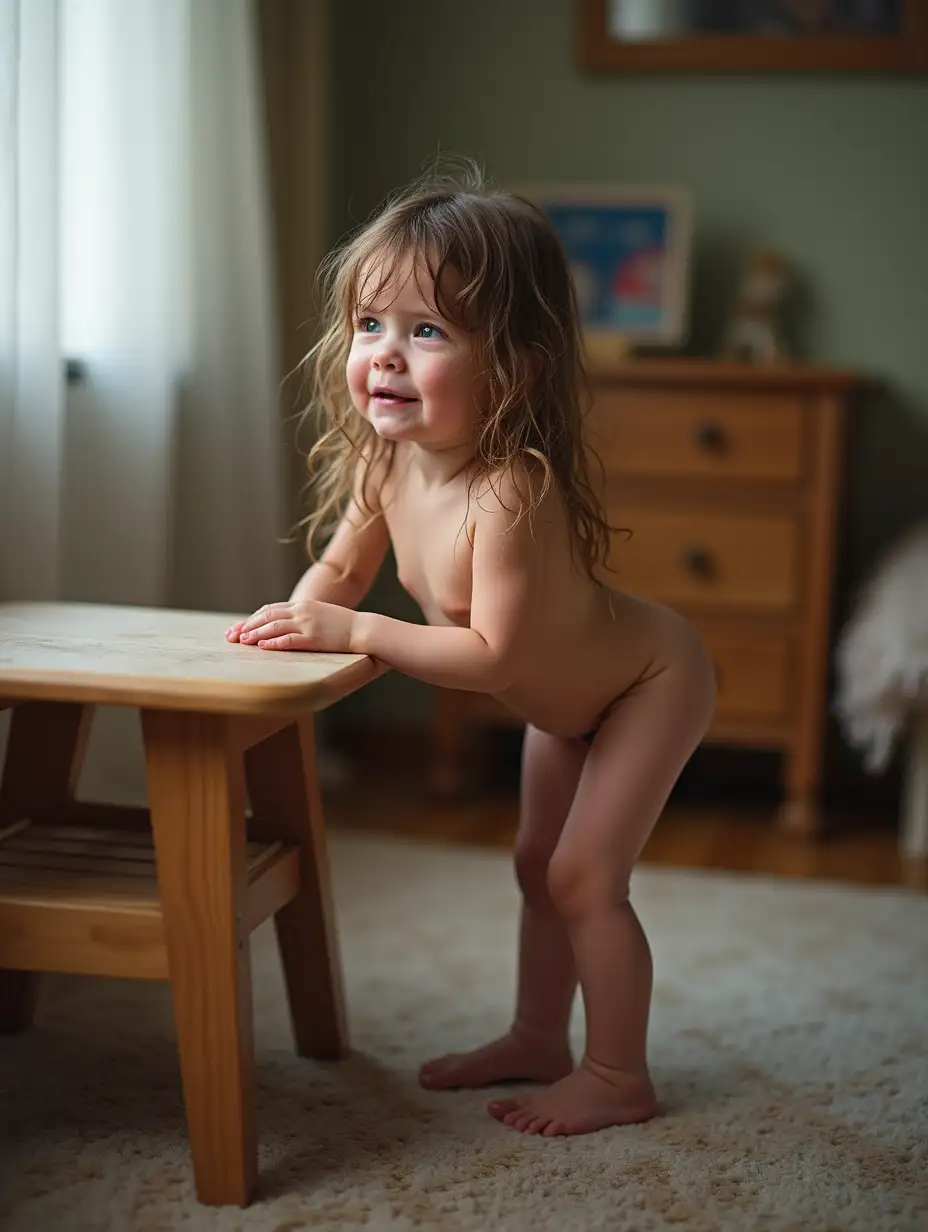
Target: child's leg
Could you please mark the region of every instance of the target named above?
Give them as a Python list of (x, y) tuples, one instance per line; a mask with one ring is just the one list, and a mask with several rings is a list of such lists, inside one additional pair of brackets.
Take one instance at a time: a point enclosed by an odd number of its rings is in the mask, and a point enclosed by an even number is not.
[(523, 897), (520, 928), (518, 990), (514, 1022), (507, 1034), (474, 1051), (442, 1057), (425, 1064), (420, 1071), (420, 1083), (428, 1088), (473, 1087), (514, 1079), (554, 1082), (574, 1068), (568, 1045), (568, 1024), (577, 982), (574, 958), (567, 930), (551, 899), (547, 884), (548, 867), (573, 801), (588, 748), (579, 741), (560, 739), (528, 726), (523, 747), (520, 823), (515, 850), (516, 871)]
[(648, 1119), (656, 1107), (647, 1067), (646, 1040), (652, 981), (650, 949), (627, 894), (632, 867), (680, 772), (707, 728), (714, 703), (714, 676), (706, 655), (693, 653), (680, 666), (670, 668), (625, 696), (603, 722), (587, 758), (574, 802), (549, 869), (550, 892), (567, 925), (577, 964), (587, 1017), (587, 1048), (582, 1063), (573, 1073), (536, 1095), (490, 1103), (490, 1113), (512, 1126), (535, 1134), (584, 1133), (610, 1125)]

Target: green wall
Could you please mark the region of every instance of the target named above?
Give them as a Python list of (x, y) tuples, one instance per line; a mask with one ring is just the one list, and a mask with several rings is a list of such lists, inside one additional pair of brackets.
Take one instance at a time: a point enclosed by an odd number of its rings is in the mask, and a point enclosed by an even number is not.
[[(438, 150), (476, 155), (498, 183), (564, 180), (683, 185), (694, 199), (695, 231), (691, 352), (712, 353), (745, 252), (762, 243), (779, 248), (793, 264), (799, 282), (791, 320), (801, 355), (810, 361), (856, 369), (878, 382), (855, 406), (848, 460), (846, 527), (838, 580), (838, 620), (879, 550), (928, 506), (928, 77), (711, 75), (591, 76), (574, 67), (572, 2), (526, 0), (437, 0), (432, 5), (396, 0), (386, 6), (360, 1), (333, 6), (331, 115), (333, 237), (364, 218), (386, 192), (409, 178)], [(425, 687), (390, 676), (355, 699), (358, 707), (417, 713), (428, 702)], [(385, 577), (372, 601), (398, 615), (414, 611)]]

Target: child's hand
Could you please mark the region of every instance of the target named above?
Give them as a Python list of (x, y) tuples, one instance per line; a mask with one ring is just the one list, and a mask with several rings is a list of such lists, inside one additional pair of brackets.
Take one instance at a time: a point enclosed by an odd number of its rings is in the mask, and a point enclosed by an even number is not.
[(245, 621), (231, 627), (226, 635), (229, 640), (270, 650), (326, 651), (333, 653), (350, 653), (352, 637), (356, 615), (355, 610), (314, 600), (303, 600), (266, 605)]
[(227, 629), (225, 636), (228, 642), (240, 642), (240, 634), (245, 622), (243, 621), (237, 621)]

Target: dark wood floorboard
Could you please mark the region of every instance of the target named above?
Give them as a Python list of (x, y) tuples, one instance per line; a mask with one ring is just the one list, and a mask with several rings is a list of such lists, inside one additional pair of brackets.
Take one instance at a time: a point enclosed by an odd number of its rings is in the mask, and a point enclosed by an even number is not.
[[(671, 803), (658, 823), (643, 852), (642, 863), (692, 868), (704, 868), (892, 886), (906, 886), (924, 891), (928, 886), (925, 863), (901, 860), (895, 830), (882, 819), (830, 818), (827, 836), (813, 841), (782, 833), (777, 827), (774, 809), (753, 806)], [(398, 835), (428, 841), (474, 844), (510, 849), (518, 821), (518, 802), (513, 790), (488, 790), (457, 802), (430, 799), (414, 774), (383, 766), (343, 789), (326, 791), (327, 820), (330, 826)]]

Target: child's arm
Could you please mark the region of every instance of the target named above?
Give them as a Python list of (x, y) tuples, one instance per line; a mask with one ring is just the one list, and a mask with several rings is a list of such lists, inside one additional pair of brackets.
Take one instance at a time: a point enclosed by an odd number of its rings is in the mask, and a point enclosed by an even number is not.
[[(290, 604), (306, 600), (314, 600), (349, 608), (356, 606), (367, 594), (387, 553), (389, 538), (385, 520), (379, 505), (379, 492), (376, 477), (370, 476), (367, 485), (368, 501), (374, 500), (374, 508), (369, 510), (362, 500), (360, 488), (362, 476), (360, 464), (356, 474), (355, 491), (347, 509), (321, 557), (306, 570), (295, 586), (289, 600)], [(227, 640), (238, 641), (247, 621), (238, 621), (226, 633)]]
[(525, 517), (515, 525), (521, 498), (510, 477), (499, 480), (496, 491), (483, 491), (475, 501), (473, 580), (470, 627), (420, 626), (373, 613), (355, 613), (351, 623), (350, 650), (369, 655), (400, 671), (432, 684), (459, 689), (497, 693), (508, 688), (517, 670), (520, 634), (531, 617), (540, 544), (542, 511), (537, 516), (534, 531)]
[(308, 568), (297, 583), (289, 601), (316, 600), (353, 608), (366, 596), (385, 557), (390, 542), (382, 513), (378, 512), (373, 521), (364, 526), (370, 515), (362, 510), (354, 497), (321, 557)]
[(299, 650), (365, 654), (401, 672), (436, 685), (480, 692), (502, 692), (511, 684), (517, 672), (520, 649), (526, 640), (520, 636), (531, 616), (537, 592), (536, 580), (545, 510), (539, 510), (531, 526), (527, 517), (515, 524), (522, 497), (511, 478), (504, 477), (496, 483), (497, 491), (483, 491), (475, 499), (473, 580), (469, 628), (417, 625), (370, 612), (358, 613), (329, 603), (277, 604), (263, 608), (246, 622), (242, 640), (268, 650)]

